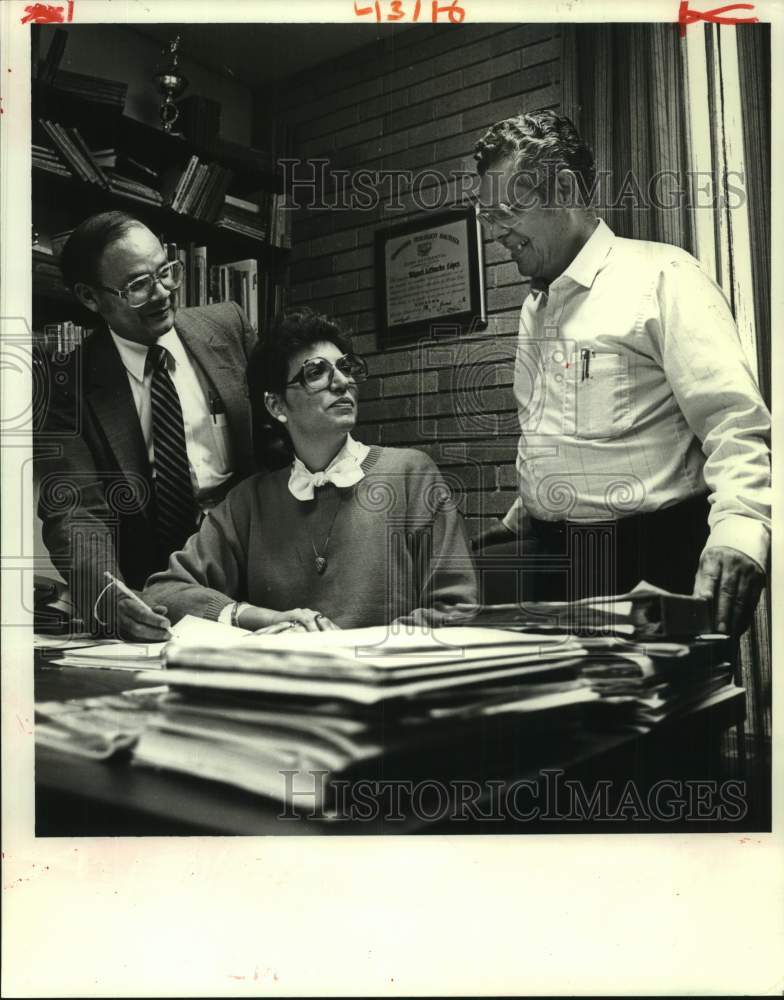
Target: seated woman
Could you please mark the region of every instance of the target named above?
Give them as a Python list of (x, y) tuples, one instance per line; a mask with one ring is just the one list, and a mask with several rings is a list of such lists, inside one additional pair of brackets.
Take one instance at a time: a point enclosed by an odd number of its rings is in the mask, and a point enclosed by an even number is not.
[(151, 576), (142, 595), (147, 604), (165, 606), (173, 623), (186, 614), (230, 622), (249, 629), (296, 627), (312, 630), (379, 625), (400, 619), (437, 624), (457, 603), (476, 603), (476, 581), (462, 521), (447, 486), (431, 458), (416, 450), (363, 445), (351, 436), (357, 417), (358, 384), (368, 376), (365, 361), (351, 352), (338, 325), (330, 319), (305, 309), (280, 317), (250, 358), (247, 377), (252, 402), (263, 401), (270, 415), (288, 431), (294, 453), (293, 464), (274, 472), (253, 476), (239, 485), (207, 517), (182, 550), (172, 555), (167, 569)]

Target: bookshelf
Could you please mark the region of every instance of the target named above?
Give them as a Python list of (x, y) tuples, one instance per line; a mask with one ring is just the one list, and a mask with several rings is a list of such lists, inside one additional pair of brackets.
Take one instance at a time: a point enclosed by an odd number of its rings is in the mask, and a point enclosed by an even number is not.
[[(96, 319), (73, 300), (58, 275), (57, 256), (67, 233), (89, 215), (114, 208), (130, 212), (160, 237), (171, 257), (178, 256), (187, 265), (180, 305), (201, 305), (230, 298), (244, 307), (252, 322), (260, 326), (285, 304), (289, 237), (287, 216), (282, 207), (282, 179), (275, 169), (273, 152), (245, 147), (195, 128), (199, 141), (168, 133), (123, 114), (123, 94), (112, 82), (77, 74), (51, 73), (42, 62), (33, 86), (32, 181), (33, 231), (33, 327), (38, 345), (47, 350), (52, 336), (44, 337), (44, 329), (54, 323), (70, 323), (90, 329)], [(64, 342), (73, 345), (79, 338), (66, 336)]]

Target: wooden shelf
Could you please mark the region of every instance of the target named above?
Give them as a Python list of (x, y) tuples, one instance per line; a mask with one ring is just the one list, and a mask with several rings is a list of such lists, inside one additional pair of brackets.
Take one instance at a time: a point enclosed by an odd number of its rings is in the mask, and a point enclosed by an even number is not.
[(198, 244), (208, 244), (216, 263), (223, 263), (236, 258), (255, 257), (264, 266), (272, 270), (284, 264), (288, 255), (288, 250), (248, 236), (220, 228), (215, 225), (172, 210), (165, 206), (146, 203), (74, 177), (64, 177), (34, 166), (32, 174), (33, 203), (42, 202), (59, 192), (72, 199), (78, 199), (85, 215), (120, 207), (137, 217), (159, 235), (165, 236), (167, 241), (180, 243), (193, 241)]
[(68, 126), (76, 126), (89, 145), (114, 146), (119, 150), (125, 150), (135, 158), (164, 167), (178, 162), (185, 163), (192, 154), (198, 155), (200, 159), (220, 162), (235, 173), (235, 186), (247, 191), (261, 189), (282, 192), (282, 176), (273, 163), (271, 154), (265, 151), (246, 148), (218, 137), (208, 144), (195, 143), (183, 136), (174, 135), (124, 114), (111, 106), (88, 101), (47, 87), (36, 94), (32, 118), (34, 127), (38, 118), (47, 118)]

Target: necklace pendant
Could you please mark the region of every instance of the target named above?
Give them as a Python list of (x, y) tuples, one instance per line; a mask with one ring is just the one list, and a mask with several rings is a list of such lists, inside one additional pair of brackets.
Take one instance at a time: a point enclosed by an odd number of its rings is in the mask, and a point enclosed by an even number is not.
[(325, 572), (327, 565), (327, 560), (322, 556), (317, 556), (315, 559), (315, 567), (318, 574), (321, 575)]

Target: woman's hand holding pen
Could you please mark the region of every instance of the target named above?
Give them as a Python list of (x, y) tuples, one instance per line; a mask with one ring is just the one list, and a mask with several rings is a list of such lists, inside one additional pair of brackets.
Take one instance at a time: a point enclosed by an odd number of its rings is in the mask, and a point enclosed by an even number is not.
[(170, 631), (171, 624), (167, 616), (167, 608), (161, 605), (148, 606), (138, 594), (108, 572), (104, 574), (108, 582), (117, 592), (115, 627), (118, 634), (124, 639), (135, 642), (162, 642), (171, 638)]
[(159, 642), (166, 641), (171, 638), (170, 631), (171, 624), (166, 616), (167, 609), (161, 605), (156, 605), (151, 608), (141, 605), (127, 597), (121, 597), (117, 606), (117, 619), (118, 631), (121, 637), (129, 641), (140, 642)]

